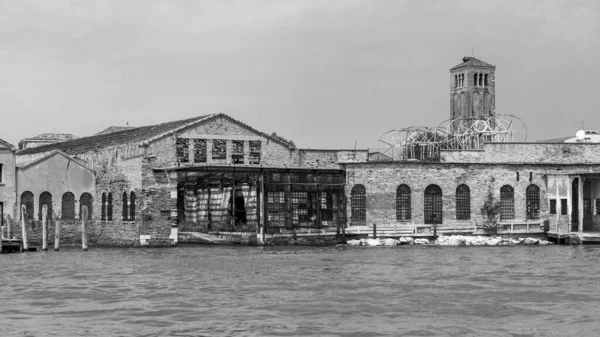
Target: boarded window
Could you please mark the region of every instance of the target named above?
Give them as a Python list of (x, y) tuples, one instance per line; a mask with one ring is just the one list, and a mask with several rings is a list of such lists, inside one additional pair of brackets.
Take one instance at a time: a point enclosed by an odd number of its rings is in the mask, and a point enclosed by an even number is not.
[(185, 163), (189, 162), (189, 139), (179, 138), (177, 138), (176, 143), (176, 150), (177, 154), (178, 162)]
[(25, 205), (26, 209), (26, 218), (29, 219), (33, 219), (34, 205), (34, 197), (32, 192), (27, 191), (22, 193), (21, 198), (20, 205)]
[(411, 190), (409, 186), (403, 184), (397, 187), (396, 196), (396, 220), (401, 221), (411, 220)]
[(353, 187), (351, 191), (351, 214), (352, 220), (351, 218), (353, 224), (361, 224), (366, 222), (366, 188), (362, 185), (358, 184)]
[(333, 197), (331, 193), (327, 192), (321, 192), (320, 198), (321, 220), (322, 221), (333, 221)]
[(39, 211), (38, 218), (41, 222), (42, 218), (43, 210), (43, 204), (47, 205), (47, 219), (49, 220), (53, 219), (52, 200), (52, 195), (48, 192), (43, 192), (40, 194), (39, 203)]
[(222, 140), (217, 139), (213, 140), (212, 155), (212, 159), (217, 160), (226, 159), (226, 140)]
[(561, 215), (568, 215), (568, 204), (567, 199), (561, 199)]
[(195, 139), (194, 142), (194, 162), (199, 163), (206, 163), (207, 161), (207, 140), (205, 139)]
[(510, 185), (506, 185), (501, 187), (500, 192), (500, 220), (507, 220), (514, 219), (514, 189)]
[(74, 220), (75, 218), (75, 198), (74, 194), (70, 192), (67, 192), (63, 194), (62, 199), (62, 203), (61, 207), (62, 211), (62, 219), (65, 220)]
[(244, 141), (237, 140), (233, 140), (235, 141), (232, 141), (232, 151), (231, 155), (232, 161), (235, 164), (243, 164), (244, 162)]
[(83, 219), (83, 206), (87, 206), (88, 212), (88, 219), (91, 220), (92, 218), (92, 210), (93, 202), (91, 194), (87, 193), (83, 193), (80, 197), (80, 202), (79, 200), (80, 206), (80, 218)]
[(436, 185), (428, 185), (424, 192), (424, 219), (425, 224), (442, 224), (442, 191), (440, 187)]
[(131, 192), (130, 194), (129, 209), (129, 221), (135, 221), (136, 219), (136, 196), (134, 192)]
[(101, 198), (101, 221), (106, 221), (107, 203), (107, 197), (106, 192), (103, 192)]
[(456, 192), (456, 220), (469, 220), (471, 215), (470, 200), (470, 190), (468, 186), (464, 184), (462, 184), (457, 187)]
[(127, 221), (128, 219), (128, 194), (127, 192), (123, 192), (122, 197), (122, 219), (123, 221)]
[(550, 199), (550, 214), (551, 214), (555, 215), (556, 213), (556, 199)]
[(260, 164), (261, 158), (261, 142), (260, 140), (258, 141), (249, 141), (249, 164)]
[(107, 206), (106, 213), (107, 221), (112, 221), (113, 219), (113, 196), (111, 192), (108, 193), (107, 202)]
[(526, 192), (526, 215), (528, 220), (535, 220), (539, 219), (540, 209), (540, 190), (538, 186), (532, 184), (527, 187)]

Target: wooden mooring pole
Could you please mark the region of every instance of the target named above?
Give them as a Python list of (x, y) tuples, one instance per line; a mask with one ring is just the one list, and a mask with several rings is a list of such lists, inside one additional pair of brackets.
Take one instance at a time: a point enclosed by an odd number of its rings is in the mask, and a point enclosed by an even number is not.
[(373, 239), (376, 239), (377, 237), (377, 226), (374, 222), (373, 227)]
[(88, 251), (88, 245), (86, 231), (87, 224), (88, 218), (88, 210), (86, 205), (82, 206), (82, 215), (81, 213), (82, 221), (81, 229), (82, 231), (82, 250), (84, 251)]
[(60, 229), (60, 222), (61, 221), (57, 220), (55, 222), (55, 238), (54, 247), (54, 251), (59, 251), (59, 247)]
[(48, 225), (47, 222), (47, 218), (48, 208), (46, 204), (44, 204), (42, 208), (42, 251), (46, 251), (48, 250), (47, 243), (47, 229)]
[(22, 247), (23, 251), (28, 251), (27, 234), (27, 230), (26, 226), (27, 222), (27, 217), (26, 206), (22, 205), (21, 217), (22, 223)]

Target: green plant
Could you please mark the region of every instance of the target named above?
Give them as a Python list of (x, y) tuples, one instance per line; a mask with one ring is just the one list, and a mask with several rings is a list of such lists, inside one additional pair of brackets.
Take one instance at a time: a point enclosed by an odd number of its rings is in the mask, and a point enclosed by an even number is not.
[(483, 226), (485, 232), (491, 235), (497, 235), (498, 229), (498, 219), (500, 211), (500, 204), (498, 200), (494, 198), (491, 187), (486, 198), (484, 204), (482, 208), (483, 215), (485, 216)]

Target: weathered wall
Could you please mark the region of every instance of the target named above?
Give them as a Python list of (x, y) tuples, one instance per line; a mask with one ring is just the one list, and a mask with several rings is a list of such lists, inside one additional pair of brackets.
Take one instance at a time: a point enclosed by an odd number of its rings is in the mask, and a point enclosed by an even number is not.
[(537, 164), (541, 163), (556, 164), (592, 164), (600, 162), (600, 144), (596, 143), (485, 143), (482, 150), (469, 151), (455, 150), (451, 151), (441, 150), (441, 162), (488, 163), (526, 163)]
[[(472, 228), (477, 224), (482, 224), (483, 220), (481, 209), (490, 189), (497, 201), (500, 197), (500, 188), (504, 185), (511, 185), (515, 192), (515, 219), (511, 222), (526, 223), (526, 187), (535, 183), (540, 189), (540, 220), (530, 220), (535, 223), (548, 219), (547, 174), (570, 174), (585, 171), (591, 173), (600, 172), (600, 165), (590, 166), (513, 165), (505, 164), (491, 165), (402, 162), (376, 163), (347, 164), (347, 179), (346, 192), (350, 200), (350, 191), (355, 184), (362, 184), (366, 187), (367, 223), (387, 224), (396, 222), (396, 189), (401, 184), (407, 184), (411, 189), (412, 223), (424, 224), (424, 189), (431, 184), (435, 184), (442, 188), (443, 202), (443, 224), (437, 228)], [(455, 199), (456, 187), (461, 184), (468, 184), (471, 194), (471, 220), (456, 220)], [(351, 215), (351, 205), (348, 204), (348, 219)], [(517, 171), (520, 175), (517, 182)]]
[(3, 203), (3, 214), (0, 214), (0, 216), (4, 219), (15, 217), (16, 204), (15, 167), (15, 154), (10, 148), (4, 148), (0, 143), (0, 163), (3, 167), (2, 173), (2, 180), (0, 183), (0, 202)]

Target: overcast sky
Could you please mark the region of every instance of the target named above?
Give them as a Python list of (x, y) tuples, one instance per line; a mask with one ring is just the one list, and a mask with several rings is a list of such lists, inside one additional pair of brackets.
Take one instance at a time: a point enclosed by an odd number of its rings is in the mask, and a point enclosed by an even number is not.
[(85, 137), (112, 125), (140, 126), (213, 113), (224, 112), (266, 133), (277, 132), (303, 148), (354, 148), (378, 147), (378, 138), (386, 131), (414, 125), (436, 125), (449, 117), (449, 69), (470, 54), (496, 66), (496, 113), (519, 115), (528, 126), (528, 141), (576, 134), (580, 120), (585, 120), (585, 129), (600, 129), (600, 6), (597, 0), (408, 1), (396, 0), (180, 0), (51, 1), (0, 0), (0, 138), (17, 145), (20, 139), (46, 132), (71, 133)]

